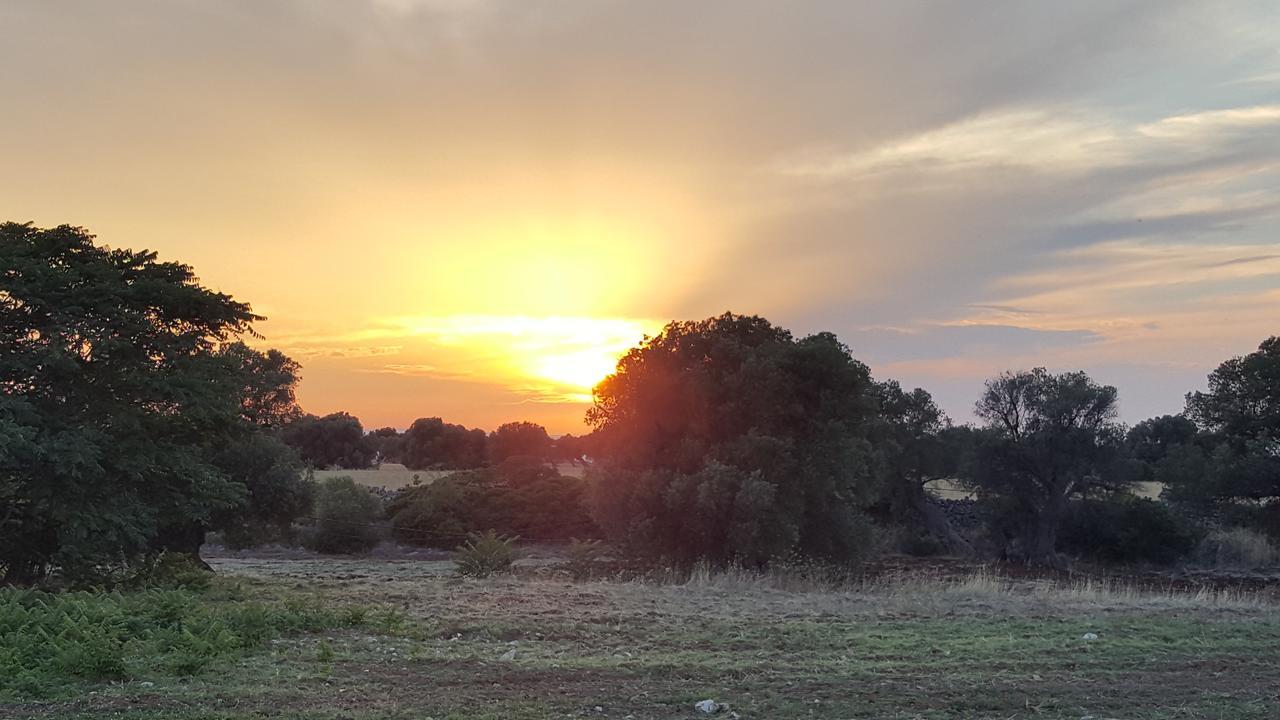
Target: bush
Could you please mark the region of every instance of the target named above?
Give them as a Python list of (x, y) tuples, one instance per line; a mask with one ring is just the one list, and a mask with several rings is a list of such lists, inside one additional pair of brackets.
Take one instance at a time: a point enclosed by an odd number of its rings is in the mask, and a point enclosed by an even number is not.
[(455, 547), (473, 534), (490, 530), (534, 540), (556, 540), (571, 536), (592, 536), (598, 531), (584, 508), (585, 483), (582, 479), (562, 476), (553, 469), (545, 466), (534, 468), (523, 466), (516, 468), (475, 470), (455, 473), (427, 485), (408, 489), (388, 505), (387, 511), (391, 519), (393, 536), (402, 543), (446, 548)]
[(381, 500), (364, 487), (355, 483), (352, 478), (343, 476), (327, 479), (320, 486), (316, 496), (314, 515), (315, 524), (304, 536), (304, 545), (310, 549), (327, 554), (354, 553), (367, 551), (379, 543), (380, 537), (376, 524), (383, 516)]
[(1058, 543), (1061, 551), (1100, 562), (1168, 564), (1186, 556), (1195, 548), (1199, 533), (1192, 524), (1172, 511), (1168, 505), (1154, 500), (1129, 496), (1114, 500), (1102, 501), (1091, 500), (1074, 503), (1069, 509), (1059, 530)]
[(517, 538), (498, 535), (494, 530), (485, 533), (472, 535), (469, 541), (458, 548), (455, 554), (455, 561), (458, 574), (469, 577), (487, 577), (492, 574), (506, 572), (510, 570), (516, 558), (516, 551), (514, 544)]
[(1225, 530), (1216, 530), (1208, 534), (1201, 542), (1196, 550), (1195, 558), (1198, 563), (1214, 567), (1249, 569), (1262, 568), (1280, 565), (1280, 550), (1264, 535), (1248, 528), (1237, 527)]

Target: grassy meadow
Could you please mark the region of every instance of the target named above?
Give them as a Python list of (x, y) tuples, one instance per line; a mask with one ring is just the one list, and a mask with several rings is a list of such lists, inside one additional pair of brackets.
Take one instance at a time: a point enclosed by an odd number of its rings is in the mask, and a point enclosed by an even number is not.
[[(376, 468), (361, 470), (318, 470), (313, 473), (317, 482), (334, 477), (351, 477), (356, 483), (370, 487), (377, 487), (389, 490), (398, 490), (412, 485), (416, 483), (427, 484), (457, 471), (451, 470), (411, 470), (400, 464), (394, 463), (384, 463)], [(580, 477), (584, 471), (581, 465), (560, 464), (556, 468), (562, 475)]]
[[(1280, 699), (1280, 624), (1275, 595), (1121, 590), (1096, 585), (1007, 580), (982, 572), (949, 580), (910, 574), (833, 585), (803, 576), (699, 573), (674, 581), (572, 581), (553, 564), (524, 564), (516, 574), (480, 580), (456, 578), (451, 562), (215, 558), (219, 576), (211, 590), (175, 603), (177, 635), (153, 634), (148, 662), (126, 661), (110, 681), (77, 675), (52, 663), (18, 687), (9, 682), (0, 704), (0, 717), (229, 719), (252, 717), (328, 719), (420, 718), (698, 718), (694, 703), (709, 698), (729, 705), (718, 717), (934, 719), (939, 718), (1216, 718), (1233, 720), (1274, 718)], [(183, 639), (187, 629), (221, 637), (217, 650), (191, 668), (181, 664), (198, 640)], [(123, 622), (116, 613), (101, 622)]]

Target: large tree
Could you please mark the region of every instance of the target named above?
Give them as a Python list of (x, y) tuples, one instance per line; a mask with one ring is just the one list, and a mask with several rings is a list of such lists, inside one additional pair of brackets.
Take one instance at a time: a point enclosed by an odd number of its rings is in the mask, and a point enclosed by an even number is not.
[(599, 385), (586, 419), (596, 430), (593, 512), (603, 531), (640, 552), (680, 562), (759, 563), (794, 554), (837, 560), (853, 558), (865, 547), (868, 526), (861, 512), (876, 489), (867, 429), (877, 407), (869, 373), (832, 334), (822, 333), (799, 339), (762, 318), (728, 314), (696, 322), (674, 322), (623, 356), (614, 373)]
[(1165, 484), (1168, 497), (1174, 501), (1212, 511), (1224, 511), (1238, 519), (1255, 521), (1273, 534), (1280, 535), (1280, 337), (1271, 337), (1263, 342), (1255, 352), (1225, 361), (1209, 375), (1208, 391), (1189, 393), (1186, 398), (1186, 416), (1200, 432), (1193, 440), (1184, 439), (1170, 457), (1156, 466), (1156, 478)]
[(931, 482), (956, 478), (970, 431), (968, 427), (954, 427), (927, 391), (920, 388), (905, 392), (897, 381), (887, 381), (877, 386), (876, 392), (879, 403), (879, 414), (873, 435), (879, 466), (884, 477), (884, 497), (892, 516), (911, 525), (919, 525), (955, 554), (967, 555), (973, 552), (971, 544), (955, 530), (928, 487)]
[(401, 446), (402, 461), (406, 467), (417, 470), (438, 468), (449, 469), (468, 469), (480, 467), (485, 464), (487, 452), (487, 435), (482, 429), (468, 429), (460, 425), (444, 422), (440, 417), (417, 419), (404, 434)]
[(246, 304), (201, 286), (189, 266), (157, 260), (156, 253), (99, 247), (85, 230), (67, 225), (45, 230), (28, 224), (0, 224), (0, 573), (6, 582), (34, 581), (55, 565), (68, 572), (124, 561), (165, 545), (165, 537), (212, 525), (218, 517), (248, 503), (249, 489), (218, 466), (214, 456), (289, 410), (292, 384), (282, 394), (269, 390), (272, 368), (293, 377), (283, 356), (261, 355), (234, 343), (259, 319)]
[(1083, 372), (1052, 374), (1041, 368), (1023, 372), (1008, 372), (988, 381), (974, 412), (987, 424), (977, 441), (973, 461), (967, 464), (964, 480), (984, 495), (1003, 503), (1007, 512), (1015, 519), (1021, 555), (1030, 564), (1058, 567), (1063, 563), (1057, 552), (1057, 533), (1072, 500), (1091, 490), (1121, 490), (1137, 478), (1122, 469), (1123, 428), (1116, 422), (1117, 392), (1114, 387), (1097, 384)]
[(314, 468), (364, 469), (371, 466), (377, 453), (373, 440), (366, 436), (359, 420), (346, 412), (337, 412), (321, 417), (310, 415), (302, 416), (287, 424), (283, 429), (282, 437), (286, 443), (295, 449), (306, 464)]
[(552, 448), (552, 440), (543, 426), (532, 422), (522, 421), (506, 423), (500, 426), (488, 437), (488, 451), (490, 463), (499, 464), (512, 457), (523, 456), (545, 461), (550, 460)]

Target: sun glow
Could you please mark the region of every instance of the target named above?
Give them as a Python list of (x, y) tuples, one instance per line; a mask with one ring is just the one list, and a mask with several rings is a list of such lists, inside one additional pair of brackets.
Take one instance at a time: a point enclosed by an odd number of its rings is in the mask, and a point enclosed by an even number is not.
[(548, 317), (467, 315), (461, 316), (396, 318), (392, 323), (406, 335), (426, 342), (433, 358), (431, 365), (422, 366), (421, 374), (436, 374), (457, 379), (476, 377), (501, 382), (540, 402), (589, 402), (591, 389), (614, 369), (618, 358), (648, 335), (654, 334), (662, 327), (658, 321), (621, 318)]

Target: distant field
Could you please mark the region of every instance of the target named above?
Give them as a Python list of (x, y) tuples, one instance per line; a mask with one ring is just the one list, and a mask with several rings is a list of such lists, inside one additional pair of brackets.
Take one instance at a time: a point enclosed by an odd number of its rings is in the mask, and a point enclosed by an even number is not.
[(1274, 720), (1280, 701), (1280, 618), (1274, 598), (1107, 591), (1086, 585), (1055, 586), (1044, 581), (1007, 581), (982, 574), (954, 582), (904, 576), (846, 589), (793, 586), (743, 574), (700, 576), (687, 583), (569, 582), (549, 566), (527, 569), (523, 576), (464, 581), (451, 576), (452, 563), (327, 559), (293, 560), (214, 558), (222, 583), (240, 587), (247, 601), (332, 608), (360, 607), (374, 622), (358, 629), (300, 630), (189, 679), (155, 672), (116, 683), (79, 681), (45, 701), (0, 699), (0, 717), (226, 720), (245, 717), (344, 720), (607, 718), (633, 720), (699, 717), (693, 703), (710, 698), (731, 707), (713, 717), (785, 720), (821, 718), (899, 720), (1080, 718)]
[[(372, 487), (380, 487), (390, 490), (396, 490), (413, 484), (415, 480), (419, 480), (424, 484), (428, 484), (438, 478), (451, 474), (455, 470), (409, 470), (400, 464), (384, 463), (378, 469), (360, 470), (327, 470), (315, 471), (315, 477), (318, 481), (333, 477), (350, 477), (360, 484)], [(585, 469), (579, 465), (562, 464), (556, 467), (562, 475), (580, 477)]]

